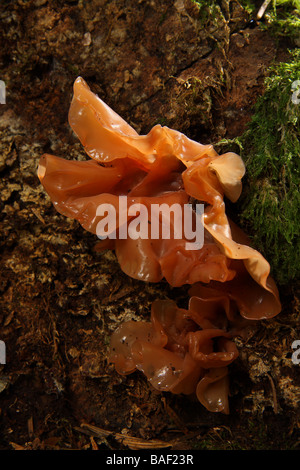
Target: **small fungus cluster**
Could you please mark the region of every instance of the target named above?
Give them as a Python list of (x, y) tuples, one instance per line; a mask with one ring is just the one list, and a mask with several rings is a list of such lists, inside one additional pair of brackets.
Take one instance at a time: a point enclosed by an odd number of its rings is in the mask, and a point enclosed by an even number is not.
[[(128, 374), (136, 370), (142, 371), (155, 389), (190, 395), (194, 393), (207, 410), (228, 413), (228, 365), (238, 357), (238, 351), (233, 340), (234, 336), (242, 333), (253, 321), (272, 318), (280, 312), (281, 306), (275, 282), (270, 276), (270, 265), (261, 254), (250, 246), (247, 235), (226, 216), (224, 196), (234, 203), (239, 198), (242, 187), (241, 180), (245, 171), (242, 159), (234, 153), (217, 154), (212, 145), (203, 145), (188, 138), (180, 132), (156, 124), (147, 135), (140, 135), (96, 95), (89, 88), (80, 76), (74, 83), (74, 94), (69, 112), (69, 122), (91, 160), (85, 161), (71, 161), (47, 154), (41, 157), (37, 175), (59, 213), (79, 221), (83, 228), (95, 234), (99, 217), (96, 209), (102, 204), (112, 204), (118, 212), (118, 198), (125, 195), (131, 203), (139, 203), (149, 207), (153, 204), (184, 205), (193, 201), (200, 201), (204, 206), (203, 222), (204, 230), (204, 244), (199, 250), (187, 250), (185, 238), (118, 238), (119, 225), (115, 239), (101, 240), (97, 249), (114, 249), (121, 269), (133, 278), (149, 282), (158, 282), (164, 279), (173, 287), (189, 285), (189, 309), (179, 308), (172, 300), (156, 300), (152, 306), (150, 322), (131, 321), (121, 324), (112, 335), (110, 358), (119, 374)], [(129, 224), (132, 217), (127, 212), (124, 223)]]

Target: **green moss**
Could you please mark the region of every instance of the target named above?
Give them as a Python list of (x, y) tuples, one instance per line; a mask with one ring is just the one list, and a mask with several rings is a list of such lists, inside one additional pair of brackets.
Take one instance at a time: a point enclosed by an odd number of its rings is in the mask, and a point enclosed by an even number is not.
[(206, 0), (193, 0), (193, 2), (198, 8), (199, 15), (199, 19), (204, 28), (208, 38), (210, 38), (216, 47), (220, 48), (222, 51), (228, 44), (229, 39), (228, 36), (228, 31), (227, 34), (225, 30), (227, 27), (227, 19), (229, 16), (229, 0), (222, 1), (222, 8), (216, 0), (213, 0), (209, 2)]
[(199, 8), (200, 16), (203, 20), (208, 19), (213, 15), (214, 16), (219, 16), (219, 15), (223, 16), (222, 11), (220, 7), (217, 2), (213, 0), (213, 1), (208, 2), (205, 0), (193, 0), (195, 1), (193, 2), (197, 4)]
[[(260, 21), (260, 28), (265, 29), (277, 36), (285, 36), (300, 40), (300, 0), (272, 0), (266, 9), (262, 21)], [(229, 1), (222, 2), (222, 9), (216, 0), (209, 2), (205, 0), (192, 0), (199, 7), (199, 16), (203, 23), (210, 22), (213, 17), (217, 20), (224, 19), (224, 15), (229, 11)], [(248, 14), (255, 18), (258, 8), (254, 1), (250, 0), (240, 0), (239, 2)]]
[[(261, 22), (260, 23), (260, 28), (268, 31), (275, 36), (280, 37), (287, 37), (296, 41), (297, 45), (300, 40), (300, 0), (273, 0), (268, 6)], [(240, 3), (247, 12), (254, 17), (257, 12), (257, 9), (254, 2), (250, 0), (241, 0)]]
[(250, 417), (244, 417), (238, 427), (232, 428), (228, 426), (221, 426), (210, 429), (207, 433), (200, 437), (193, 445), (194, 450), (271, 450), (292, 450), (297, 448), (292, 435), (283, 432), (279, 435), (277, 431), (276, 421), (270, 418), (265, 422), (265, 418), (257, 415)]
[(237, 438), (233, 438), (232, 434), (229, 428), (218, 428), (215, 433), (214, 431), (210, 432), (202, 439), (194, 443), (193, 448), (196, 450), (211, 450), (215, 451), (220, 450), (246, 450), (242, 442), (241, 444)]
[(266, 23), (262, 28), (267, 28), (271, 32), (277, 36), (285, 36), (296, 39), (300, 40), (300, 0), (273, 0), (272, 5), (268, 9), (266, 15)]
[(285, 284), (294, 279), (299, 278), (300, 268), (300, 157), (300, 90), (293, 92), (297, 80), (300, 80), (300, 50), (292, 53), (290, 62), (280, 64), (271, 68), (270, 73), (265, 82), (265, 93), (258, 99), (252, 119), (247, 131), (233, 142), (239, 147), (240, 153), (245, 162), (247, 170), (244, 180), (244, 190), (238, 206), (241, 215), (240, 222), (252, 237), (254, 246), (262, 252), (271, 264), (273, 275), (279, 283)]
[[(294, 40), (298, 46), (298, 40), (300, 43), (300, 0), (272, 0), (268, 6), (260, 23), (260, 29), (267, 30), (273, 35), (279, 37), (287, 37)], [(252, 0), (240, 0), (241, 5), (254, 19), (257, 13), (258, 8)]]
[(241, 0), (239, 3), (248, 13), (252, 15), (255, 11), (256, 9), (255, 2), (250, 0)]

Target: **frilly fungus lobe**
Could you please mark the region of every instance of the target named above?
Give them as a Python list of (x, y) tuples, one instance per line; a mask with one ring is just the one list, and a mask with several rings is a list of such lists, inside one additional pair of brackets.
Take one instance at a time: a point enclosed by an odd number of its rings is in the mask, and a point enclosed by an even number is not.
[[(271, 318), (280, 312), (281, 306), (276, 286), (270, 275), (270, 266), (261, 254), (250, 246), (246, 235), (226, 217), (224, 197), (234, 202), (238, 199), (242, 189), (241, 180), (245, 171), (242, 159), (234, 153), (217, 154), (211, 145), (201, 145), (177, 131), (156, 124), (147, 135), (140, 135), (91, 91), (80, 76), (74, 83), (74, 94), (69, 113), (69, 122), (91, 159), (87, 161), (71, 161), (47, 154), (41, 157), (38, 176), (58, 212), (68, 217), (77, 219), (86, 230), (95, 233), (99, 218), (96, 214), (99, 204), (112, 204), (118, 213), (118, 196), (127, 196), (129, 203), (141, 203), (148, 207), (152, 204), (185, 204), (194, 199), (206, 205), (203, 220), (204, 230), (204, 246), (198, 250), (186, 250), (186, 239), (112, 239), (99, 242), (99, 249), (113, 248), (122, 270), (133, 278), (156, 283), (164, 278), (173, 287), (191, 284), (188, 310), (179, 309), (172, 301), (155, 301), (152, 307), (151, 322), (128, 322), (121, 325), (112, 336), (110, 361), (115, 363), (116, 370), (123, 375), (138, 369), (144, 373), (155, 388), (175, 393), (196, 394), (200, 402), (209, 410), (228, 413), (228, 365), (239, 355), (231, 338), (251, 320)], [(126, 213), (127, 225), (131, 217)]]

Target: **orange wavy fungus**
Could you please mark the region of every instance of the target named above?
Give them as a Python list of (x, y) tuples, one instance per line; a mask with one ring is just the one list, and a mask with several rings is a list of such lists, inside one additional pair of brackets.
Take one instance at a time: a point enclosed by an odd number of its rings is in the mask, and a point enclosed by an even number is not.
[[(187, 250), (185, 238), (134, 239), (118, 237), (118, 224), (116, 238), (99, 241), (99, 249), (114, 249), (121, 269), (132, 278), (156, 283), (164, 278), (172, 286), (190, 285), (188, 310), (181, 309), (171, 300), (158, 300), (153, 303), (150, 322), (127, 322), (120, 325), (112, 335), (110, 360), (120, 374), (128, 374), (137, 369), (143, 372), (156, 389), (175, 393), (194, 394), (208, 410), (228, 413), (228, 366), (239, 354), (232, 338), (254, 320), (273, 318), (281, 309), (278, 292), (270, 273), (270, 265), (259, 252), (251, 247), (245, 234), (226, 216), (224, 196), (234, 203), (239, 197), (242, 187), (241, 180), (245, 171), (242, 159), (234, 153), (218, 154), (211, 145), (203, 145), (188, 138), (180, 132), (156, 124), (147, 135), (140, 135), (91, 91), (81, 76), (74, 83), (74, 94), (69, 113), (69, 122), (91, 160), (85, 161), (71, 161), (47, 154), (41, 157), (37, 175), (59, 213), (79, 221), (83, 228), (95, 234), (99, 217), (96, 209), (102, 204), (111, 204), (118, 213), (118, 198), (125, 195), (130, 203), (140, 203), (147, 206), (164, 203), (170, 207), (175, 203), (181, 206), (196, 200), (204, 204), (203, 224), (204, 230), (204, 244), (199, 250)], [(133, 217), (127, 213), (123, 222), (127, 225)]]

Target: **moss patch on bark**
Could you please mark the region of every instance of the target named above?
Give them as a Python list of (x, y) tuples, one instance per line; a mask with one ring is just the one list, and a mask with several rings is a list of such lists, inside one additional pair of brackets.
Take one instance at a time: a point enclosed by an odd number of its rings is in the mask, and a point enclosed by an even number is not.
[(299, 278), (300, 266), (300, 221), (299, 217), (300, 197), (300, 94), (300, 50), (291, 53), (291, 60), (271, 67), (269, 75), (265, 81), (265, 92), (257, 101), (254, 114), (246, 132), (241, 136), (230, 142), (238, 145), (238, 150), (241, 154), (245, 162), (247, 171), (244, 183), (244, 190), (239, 205), (241, 223), (251, 235), (255, 247), (264, 253), (271, 265), (274, 276), (279, 283), (285, 284), (294, 279)]

